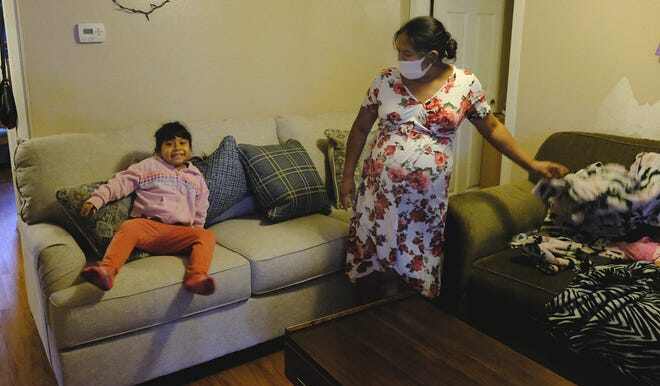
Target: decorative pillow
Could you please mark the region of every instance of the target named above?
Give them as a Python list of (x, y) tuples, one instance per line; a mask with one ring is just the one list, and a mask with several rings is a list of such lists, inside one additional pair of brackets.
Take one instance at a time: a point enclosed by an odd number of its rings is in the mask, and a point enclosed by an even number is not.
[[(130, 195), (122, 199), (106, 204), (89, 217), (81, 217), (80, 212), (81, 207), (95, 189), (105, 182), (98, 182), (71, 187), (63, 188), (56, 192), (56, 197), (71, 225), (78, 234), (79, 238), (87, 245), (81, 245), (97, 259), (102, 259), (109, 244), (122, 222), (129, 218), (134, 195)], [(129, 259), (148, 255), (139, 250), (134, 250)]]
[[(332, 188), (333, 204), (336, 208), (343, 208), (340, 201), (340, 189), (344, 166), (346, 153), (346, 146), (350, 130), (338, 129), (326, 129), (324, 133), (328, 139), (329, 143), (327, 157), (328, 155), (328, 162), (331, 172), (329, 176)], [(356, 165), (354, 176), (356, 189), (358, 188), (361, 181), (362, 171), (364, 162), (370, 155), (375, 139), (376, 134), (379, 130), (371, 130), (366, 140), (361, 154)]]
[(254, 195), (247, 195), (234, 205), (228, 208), (221, 215), (217, 217), (217, 223), (231, 218), (247, 216), (256, 213), (257, 209), (257, 204)]
[(244, 144), (239, 145), (241, 156), (251, 188), (255, 195), (259, 204), (266, 211), (266, 217), (272, 221), (280, 221), (319, 212), (329, 214), (331, 210), (326, 189), (309, 155), (298, 141), (291, 139), (282, 145), (275, 145), (259, 146)]
[(230, 217), (222, 216), (227, 210), (249, 195), (246, 177), (243, 167), (240, 160), (239, 149), (233, 136), (225, 136), (217, 149), (208, 157), (193, 160), (193, 164), (202, 172), (206, 181), (209, 191), (209, 208), (207, 214), (206, 227)]

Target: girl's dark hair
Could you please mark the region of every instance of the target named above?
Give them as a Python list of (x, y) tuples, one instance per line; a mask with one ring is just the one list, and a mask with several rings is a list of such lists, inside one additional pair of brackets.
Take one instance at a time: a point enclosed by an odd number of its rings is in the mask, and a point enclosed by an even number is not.
[(441, 59), (446, 58), (452, 60), (456, 59), (457, 43), (439, 20), (429, 16), (422, 16), (411, 19), (400, 28), (394, 35), (395, 41), (400, 34), (404, 33), (408, 36), (415, 51), (422, 52), (428, 52), (432, 50), (439, 52)]
[(176, 137), (187, 139), (190, 143), (192, 149), (192, 140), (191, 135), (184, 125), (177, 121), (173, 122), (170, 122), (163, 125), (155, 132), (156, 144), (155, 151), (156, 153), (160, 152), (161, 146), (163, 142), (173, 139)]

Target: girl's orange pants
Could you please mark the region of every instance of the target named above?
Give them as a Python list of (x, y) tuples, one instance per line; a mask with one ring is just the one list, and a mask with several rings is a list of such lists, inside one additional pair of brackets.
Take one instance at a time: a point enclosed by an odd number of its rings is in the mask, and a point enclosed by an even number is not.
[(134, 218), (124, 222), (114, 236), (100, 265), (114, 268), (117, 272), (124, 264), (135, 247), (152, 254), (182, 254), (190, 256), (186, 269), (186, 276), (197, 274), (208, 274), (209, 269), (215, 246), (215, 237), (212, 232), (201, 227), (194, 227), (182, 225), (171, 225), (148, 219)]

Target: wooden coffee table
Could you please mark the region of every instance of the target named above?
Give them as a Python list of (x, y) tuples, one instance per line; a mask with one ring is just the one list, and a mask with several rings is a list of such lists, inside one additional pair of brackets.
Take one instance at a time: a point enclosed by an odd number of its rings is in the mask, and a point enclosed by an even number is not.
[(528, 358), (512, 350), (500, 342), (481, 333), (460, 320), (448, 314), (417, 295), (408, 295), (356, 307), (340, 313), (288, 328), (285, 335), (285, 370), (287, 378), (295, 385), (317, 386), (332, 385), (390, 385), (572, 385), (574, 384)]

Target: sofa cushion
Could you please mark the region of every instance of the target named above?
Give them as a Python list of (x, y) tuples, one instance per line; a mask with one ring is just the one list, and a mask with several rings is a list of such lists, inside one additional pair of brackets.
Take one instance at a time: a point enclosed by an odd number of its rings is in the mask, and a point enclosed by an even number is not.
[(194, 295), (183, 288), (182, 281), (185, 271), (185, 258), (174, 256), (152, 256), (127, 263), (118, 274), (113, 288), (105, 293), (86, 281), (53, 293), (49, 299), (49, 313), (57, 347), (61, 350), (87, 343), (174, 321), (184, 317), (244, 300), (250, 297), (250, 267), (248, 262), (239, 255), (220, 246), (216, 246), (209, 273), (216, 281), (217, 287), (215, 293), (209, 296)]
[(211, 154), (217, 147), (218, 141), (226, 136), (231, 135), (234, 137), (237, 143), (249, 143), (257, 145), (264, 145), (277, 143), (278, 139), (276, 129), (276, 124), (274, 119), (265, 117), (251, 118), (235, 118), (219, 120), (198, 120), (185, 122), (186, 127), (191, 131), (193, 142), (193, 153), (198, 155), (205, 154)]
[(248, 194), (250, 195), (245, 196), (239, 201), (227, 209), (215, 219), (217, 220), (215, 223), (223, 221), (231, 218), (248, 216), (255, 214), (258, 210), (258, 205), (255, 198), (252, 194)]
[(252, 276), (252, 291), (256, 294), (262, 294), (335, 272), (343, 269), (345, 258), (345, 244), (348, 228), (347, 223), (319, 214), (316, 214), (273, 224), (265, 223), (263, 219), (255, 217), (228, 220), (208, 228), (215, 233), (217, 242), (221, 245), (243, 256), (250, 261)]
[(525, 257), (518, 250), (508, 249), (478, 260), (474, 263), (472, 273), (468, 287), (468, 292), (470, 308), (479, 308), (488, 307), (488, 304), (497, 304), (502, 310), (509, 306), (537, 317), (544, 314), (544, 306), (551, 298), (566, 288), (571, 279), (576, 275), (570, 270), (565, 270), (553, 275), (544, 274), (532, 265), (528, 265), (513, 261), (519, 258), (524, 261)]
[(357, 116), (357, 112), (333, 112), (311, 115), (301, 115), (281, 116), (276, 118), (277, 129), (277, 133), (280, 143), (284, 143), (290, 139), (295, 139), (299, 141), (308, 152), (323, 181), (327, 181), (326, 172), (327, 171), (325, 161), (327, 145), (327, 140), (324, 134), (325, 129), (340, 129), (349, 130)]
[(546, 366), (581, 385), (630, 385), (635, 383), (625, 379), (601, 359), (567, 351), (566, 345), (558, 341), (548, 334), (544, 305), (567, 287), (570, 281), (576, 276), (571, 270), (562, 271), (555, 275), (545, 275), (534, 267), (512, 262), (511, 259), (518, 257), (519, 252), (510, 249), (479, 260), (474, 265), (472, 279), (468, 288), (468, 316), (470, 323), (481, 331), (505, 343), (517, 351)]
[(218, 222), (228, 217), (221, 217), (223, 213), (249, 194), (246, 176), (241, 163), (237, 144), (234, 136), (226, 136), (222, 140), (217, 149), (208, 157), (197, 158), (193, 159), (193, 163), (202, 173), (206, 182), (209, 192), (209, 206), (206, 219), (206, 227)]
[[(23, 220), (29, 224), (40, 222), (52, 222), (65, 225), (67, 221), (56, 201), (56, 191), (61, 188), (110, 178), (114, 173), (143, 158), (149, 154), (148, 150), (138, 153), (132, 153), (131, 149), (138, 150), (140, 145), (135, 142), (129, 145), (120, 136), (111, 138), (102, 135), (84, 134), (62, 134), (53, 136), (35, 138), (20, 144), (17, 149), (15, 158), (16, 172), (17, 196), (19, 200), (19, 213)], [(112, 146), (106, 145), (112, 142)]]
[(313, 213), (330, 213), (330, 205), (326, 189), (306, 151), (298, 141), (291, 139), (284, 144), (261, 146), (240, 144), (240, 152), (250, 184), (250, 188), (270, 221), (281, 221)]
[(331, 213), (329, 216), (331, 217), (339, 220), (346, 223), (350, 223), (351, 220), (353, 215), (353, 211), (352, 208), (345, 209), (333, 208)]

